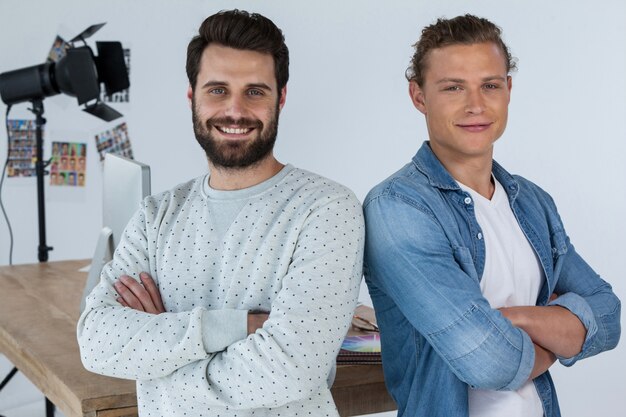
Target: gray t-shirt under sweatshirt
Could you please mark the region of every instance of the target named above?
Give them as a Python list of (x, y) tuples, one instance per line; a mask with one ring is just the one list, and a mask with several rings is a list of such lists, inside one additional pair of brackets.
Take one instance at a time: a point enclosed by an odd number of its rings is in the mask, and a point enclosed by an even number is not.
[[(203, 176), (161, 194), (147, 198), (129, 224), (111, 262), (105, 266), (100, 283), (88, 297), (86, 308), (77, 324), (82, 360), (87, 369), (106, 375), (137, 380), (139, 412), (142, 417), (183, 416), (311, 416), (337, 416), (327, 381), (356, 304), (361, 275), (364, 232), (361, 205), (350, 190), (325, 178), (287, 165), (277, 175), (258, 185), (238, 191), (220, 191), (208, 188), (208, 176)], [(167, 313), (154, 315), (121, 307), (113, 283), (124, 273), (137, 279), (141, 271), (149, 272), (158, 284)], [(247, 336), (247, 311), (272, 311), (263, 328)]]

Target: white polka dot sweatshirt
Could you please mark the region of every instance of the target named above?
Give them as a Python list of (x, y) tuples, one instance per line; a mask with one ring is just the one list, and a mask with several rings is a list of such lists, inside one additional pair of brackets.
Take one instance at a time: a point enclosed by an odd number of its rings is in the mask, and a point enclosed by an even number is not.
[[(88, 370), (106, 375), (136, 380), (140, 416), (338, 416), (327, 382), (356, 304), (361, 276), (364, 231), (361, 207), (353, 193), (344, 187), (317, 175), (287, 165), (279, 174), (258, 185), (238, 191), (219, 191), (208, 188), (208, 175), (198, 178), (167, 192), (147, 198), (128, 225), (112, 261), (103, 270), (101, 282), (88, 297), (86, 308), (78, 322), (78, 337), (82, 361)], [(149, 272), (158, 284), (167, 313), (154, 315), (122, 307), (112, 284), (124, 273), (137, 279), (141, 271)], [(270, 311), (269, 320), (253, 334), (247, 335), (247, 311)]]

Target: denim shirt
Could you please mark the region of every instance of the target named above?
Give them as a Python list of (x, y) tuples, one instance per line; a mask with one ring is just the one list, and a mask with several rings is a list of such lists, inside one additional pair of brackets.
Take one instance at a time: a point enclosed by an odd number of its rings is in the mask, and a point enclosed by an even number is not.
[[(483, 297), (479, 284), (485, 264), (485, 246), (480, 227), (476, 220), (472, 198), (458, 186), (425, 142), (411, 162), (370, 191), (364, 202), (366, 225), (365, 276), (381, 332), (383, 365), (387, 387), (397, 404), (400, 416), (439, 416), (452, 417), (468, 415), (468, 387), (492, 390), (517, 390), (529, 379), (535, 360), (534, 345), (527, 333), (513, 325)], [(511, 175), (494, 161), (493, 174), (506, 190), (512, 211), (539, 259), (546, 277), (538, 297), (536, 305), (559, 305), (569, 310), (581, 320), (587, 331), (581, 352), (572, 358), (559, 358), (562, 364), (569, 366), (582, 359), (616, 347), (620, 336), (620, 302), (610, 288), (577, 253), (569, 240), (551, 197), (536, 185), (521, 177)], [(546, 372), (534, 380), (546, 417), (561, 416), (551, 376)], [(548, 302), (552, 293), (560, 295), (556, 300)]]

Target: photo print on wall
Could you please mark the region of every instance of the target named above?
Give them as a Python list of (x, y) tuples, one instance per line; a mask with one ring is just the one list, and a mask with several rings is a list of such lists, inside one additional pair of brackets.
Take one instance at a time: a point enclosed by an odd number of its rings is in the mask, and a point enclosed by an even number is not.
[(123, 156), (128, 158), (133, 159), (132, 149), (128, 132), (127, 124), (125, 122), (109, 130), (96, 135), (95, 134), (96, 147), (101, 159), (103, 162), (105, 153), (111, 153)]
[(86, 164), (87, 144), (74, 142), (52, 142), (52, 154), (50, 166), (50, 185), (55, 186), (73, 186), (84, 187), (86, 180)]
[(7, 170), (7, 177), (28, 177), (35, 176), (36, 150), (36, 132), (34, 120), (22, 120), (15, 119), (7, 121), (9, 140)]
[(47, 58), (48, 62), (57, 62), (66, 55), (66, 52), (69, 47), (69, 43), (68, 45), (63, 38), (57, 35), (52, 45)]

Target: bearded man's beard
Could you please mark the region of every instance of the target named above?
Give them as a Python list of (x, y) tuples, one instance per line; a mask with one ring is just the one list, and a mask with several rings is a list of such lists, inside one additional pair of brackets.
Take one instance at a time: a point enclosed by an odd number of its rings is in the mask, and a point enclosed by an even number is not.
[[(277, 137), (278, 119), (279, 112), (277, 104), (274, 114), (266, 127), (260, 120), (244, 118), (236, 120), (230, 117), (212, 118), (202, 122), (199, 118), (194, 100), (192, 107), (192, 115), (194, 132), (198, 142), (213, 165), (218, 168), (244, 168), (255, 164), (267, 157), (273, 149)], [(215, 138), (211, 132), (214, 125), (244, 128), (254, 128), (257, 133), (257, 137), (245, 142), (230, 142)]]

